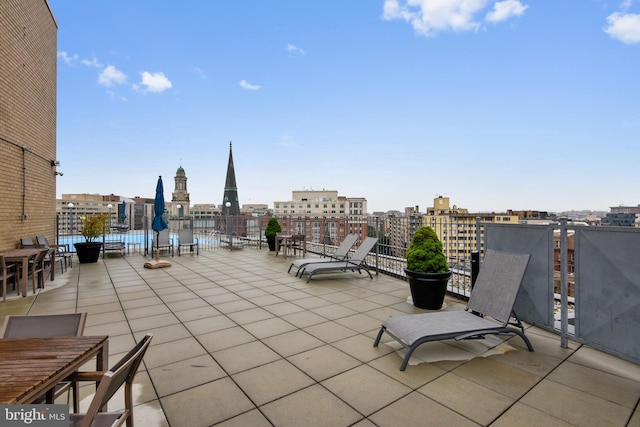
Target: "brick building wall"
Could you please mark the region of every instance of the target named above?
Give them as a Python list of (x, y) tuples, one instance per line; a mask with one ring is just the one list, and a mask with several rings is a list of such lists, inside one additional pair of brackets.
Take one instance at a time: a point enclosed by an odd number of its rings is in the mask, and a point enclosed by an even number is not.
[(2, 160), (2, 171), (0, 185), (0, 250), (15, 248), (20, 237), (34, 237), (39, 234), (45, 234), (50, 241), (55, 241), (55, 220), (56, 168), (51, 163), (56, 160), (56, 98), (57, 24), (46, 0), (0, 0), (0, 156)]

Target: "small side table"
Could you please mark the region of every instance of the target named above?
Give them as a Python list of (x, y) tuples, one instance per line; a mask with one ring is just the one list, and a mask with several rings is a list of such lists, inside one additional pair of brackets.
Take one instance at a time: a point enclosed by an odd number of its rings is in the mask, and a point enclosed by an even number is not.
[(134, 253), (137, 253), (138, 251), (138, 247), (142, 244), (139, 242), (128, 242), (127, 245), (127, 252), (129, 255), (131, 247), (133, 247), (134, 251)]

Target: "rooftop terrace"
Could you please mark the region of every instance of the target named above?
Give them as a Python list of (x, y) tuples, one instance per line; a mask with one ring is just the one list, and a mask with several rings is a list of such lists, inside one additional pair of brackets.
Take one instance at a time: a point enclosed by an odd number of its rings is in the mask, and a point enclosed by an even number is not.
[[(521, 339), (489, 337), (485, 340), (433, 342), (420, 347), (406, 371), (399, 371), (401, 360), (397, 345), (386, 336), (379, 347), (373, 348), (373, 341), (382, 321), (390, 316), (423, 311), (407, 303), (408, 283), (386, 275), (369, 276), (347, 273), (316, 276), (310, 283), (286, 273), (290, 262), (265, 250), (248, 247), (237, 251), (203, 250), (199, 256), (163, 257), (173, 263), (169, 269), (145, 269), (142, 264), (150, 259), (137, 254), (110, 255), (94, 264), (79, 264), (46, 284), (46, 290), (32, 297), (12, 298), (0, 306), (0, 321), (8, 314), (89, 312), (84, 335), (110, 335), (110, 363), (114, 362), (149, 331), (155, 335), (136, 380), (134, 414), (138, 425), (153, 426), (387, 426), (410, 425), (449, 426), (640, 426), (640, 366), (575, 343), (562, 349), (559, 336), (533, 326), (526, 329), (536, 351), (530, 354)], [(465, 303), (448, 297), (446, 310), (464, 309)], [(88, 405), (91, 385), (83, 388), (83, 404)], [(109, 408), (117, 410), (120, 400), (113, 398)]]

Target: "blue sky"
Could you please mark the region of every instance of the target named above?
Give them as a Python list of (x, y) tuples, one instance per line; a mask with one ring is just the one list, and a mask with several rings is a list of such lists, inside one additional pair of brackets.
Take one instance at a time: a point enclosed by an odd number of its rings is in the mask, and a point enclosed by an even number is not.
[(501, 0), (323, 0), (235, 0), (162, 2), (119, 0), (102, 1), (48, 0), (58, 23), (58, 156), (64, 176), (57, 178), (57, 193), (93, 193), (153, 197), (158, 174), (164, 176), (166, 200), (170, 200), (176, 169), (185, 168), (192, 203), (222, 203), (230, 140), (232, 144), (240, 204), (291, 200), (292, 190), (336, 190), (342, 196), (367, 198), (369, 213), (419, 205), (423, 213), (437, 195), (451, 197), (451, 202), (472, 212), (523, 209), (558, 211), (577, 209), (607, 210), (611, 206), (640, 204), (638, 161), (640, 154), (640, 10), (639, 0)]

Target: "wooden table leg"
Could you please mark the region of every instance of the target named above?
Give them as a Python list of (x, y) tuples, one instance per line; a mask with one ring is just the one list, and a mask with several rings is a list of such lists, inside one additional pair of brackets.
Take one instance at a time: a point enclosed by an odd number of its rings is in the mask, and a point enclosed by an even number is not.
[(21, 284), (20, 284), (22, 292), (21, 292), (23, 297), (26, 297), (27, 293), (28, 271), (29, 260), (30, 256), (26, 256), (22, 258), (22, 276), (20, 280)]
[(51, 273), (51, 281), (53, 281), (55, 277), (55, 271), (56, 253), (57, 252), (56, 250), (52, 250), (51, 253), (51, 269), (50, 267)]
[[(96, 371), (108, 371), (108, 365), (109, 343), (107, 339), (103, 344), (101, 351), (97, 354), (96, 361)], [(108, 411), (106, 402), (102, 409), (103, 413)], [(96, 391), (99, 385), (99, 382), (96, 382)]]

